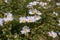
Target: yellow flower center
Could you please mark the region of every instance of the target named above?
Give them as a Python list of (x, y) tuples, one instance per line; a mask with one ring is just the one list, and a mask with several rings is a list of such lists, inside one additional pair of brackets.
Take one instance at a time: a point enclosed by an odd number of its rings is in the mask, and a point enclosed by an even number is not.
[(7, 16), (7, 18), (10, 18), (10, 16)]
[(33, 11), (32, 14), (35, 14)]
[(22, 23), (25, 23), (27, 21), (23, 20), (22, 19)]
[(25, 28), (24, 30), (25, 34), (27, 31)]
[(54, 36), (54, 34), (50, 34), (50, 36)]
[(28, 22), (32, 22), (31, 18), (30, 20), (29, 18)]

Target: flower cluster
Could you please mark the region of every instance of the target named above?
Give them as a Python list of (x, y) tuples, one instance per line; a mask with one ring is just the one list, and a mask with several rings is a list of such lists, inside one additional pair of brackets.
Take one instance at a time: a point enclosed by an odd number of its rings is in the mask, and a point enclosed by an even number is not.
[(24, 17), (20, 17), (19, 20), (20, 23), (24, 23), (29, 22), (27, 23), (31, 22), (35, 22), (41, 19), (41, 17), (36, 15), (34, 16), (30, 16)]
[(27, 6), (29, 8), (33, 8), (33, 6), (39, 5), (39, 7), (47, 8), (44, 6), (47, 6), (47, 4), (48, 3), (44, 2), (32, 1), (34, 2), (30, 2)]
[(36, 1), (32, 1), (34, 2), (30, 2), (27, 6), (28, 8), (32, 8), (32, 7), (37, 5), (38, 4), (40, 3)]
[[(36, 9), (33, 8), (28, 10), (30, 11), (28, 13), (32, 15), (33, 15), (35, 16), (30, 16), (24, 17), (20, 17), (19, 20), (20, 23), (24, 23), (29, 22), (27, 23), (31, 22), (35, 22), (41, 19), (41, 16), (39, 16), (43, 14), (42, 13)], [(31, 2), (26, 6), (29, 8), (33, 7), (34, 6), (35, 6), (40, 2), (34, 1), (32, 2)]]
[(5, 13), (5, 14), (4, 18), (0, 18), (0, 26), (3, 26), (3, 22), (5, 22), (5, 23), (13, 20), (13, 15), (10, 13)]

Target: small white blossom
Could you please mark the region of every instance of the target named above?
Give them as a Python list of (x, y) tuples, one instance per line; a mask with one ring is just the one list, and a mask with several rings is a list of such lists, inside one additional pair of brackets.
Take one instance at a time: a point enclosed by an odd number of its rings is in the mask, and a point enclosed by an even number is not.
[(28, 13), (33, 15), (34, 14), (40, 15), (43, 14), (39, 11), (35, 9), (31, 9), (28, 11), (30, 12)]
[(36, 5), (40, 2), (35, 1), (34, 2), (33, 0), (32, 5)]
[(27, 18), (27, 22), (36, 22), (35, 18), (33, 17), (35, 16), (28, 16)]
[(54, 12), (52, 13), (55, 14), (57, 17), (58, 15), (58, 13)]
[(33, 6), (38, 4), (40, 2), (34, 1), (32, 2), (31, 2), (26, 6), (29, 8), (33, 7)]
[(60, 35), (60, 31), (58, 34)]
[(29, 32), (30, 32), (30, 30), (28, 26), (24, 26), (20, 32), (22, 33), (20, 34), (25, 34)]
[(58, 23), (58, 26), (60, 26), (60, 23)]
[(35, 9), (30, 9), (29, 12), (29, 14), (36, 14), (37, 10)]
[(52, 0), (46, 0), (50, 2)]
[(60, 6), (60, 2), (55, 4), (58, 6)]
[(54, 38), (57, 36), (57, 33), (53, 31), (49, 32), (48, 31), (48, 36), (50, 36)]
[(60, 24), (60, 19), (58, 21)]
[(20, 17), (19, 20), (20, 23), (25, 23), (27, 19), (26, 17)]
[(35, 15), (34, 18), (35, 16), (35, 20), (40, 20), (42, 18), (39, 16)]
[(45, 2), (40, 2), (40, 6), (44, 7), (45, 6), (48, 4)]
[(58, 26), (60, 26), (60, 19), (59, 18), (58, 23), (59, 21)]
[(43, 14), (39, 11), (38, 10), (36, 14), (38, 15), (42, 15)]
[(7, 3), (8, 1), (9, 0), (5, 0), (3, 1)]
[(33, 6), (29, 4), (29, 5), (26, 6), (29, 8), (33, 8)]
[(8, 13), (4, 16), (7, 16), (3, 18), (5, 22), (12, 21), (13, 19), (13, 15), (10, 13)]
[(3, 20), (4, 19), (0, 18), (0, 26), (3, 26)]

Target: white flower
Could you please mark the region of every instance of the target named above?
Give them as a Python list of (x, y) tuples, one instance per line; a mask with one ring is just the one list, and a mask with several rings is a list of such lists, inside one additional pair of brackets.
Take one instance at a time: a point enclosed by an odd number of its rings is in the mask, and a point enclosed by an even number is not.
[(7, 13), (6, 15), (7, 16), (3, 18), (5, 22), (12, 21), (13, 19), (13, 17), (11, 13)]
[(60, 6), (60, 2), (55, 4), (58, 6)]
[(20, 23), (25, 23), (27, 19), (26, 17), (20, 17), (19, 20)]
[(3, 20), (4, 19), (0, 18), (0, 26), (3, 26)]
[(27, 23), (32, 22), (37, 22), (35, 21), (42, 19), (40, 18), (42, 17), (38, 16), (34, 15), (36, 16), (30, 16), (24, 17), (20, 17), (19, 20), (20, 23), (24, 23), (29, 22)]
[(25, 34), (29, 32), (30, 32), (30, 31), (29, 27), (25, 26), (24, 26), (21, 31), (21, 34)]
[(9, 0), (5, 0), (3, 1), (7, 3), (8, 1)]
[(37, 10), (35, 9), (30, 9), (29, 12), (29, 14), (36, 14)]
[(58, 21), (60, 24), (60, 19)]
[(60, 31), (58, 34), (60, 35)]
[(36, 5), (40, 2), (35, 1), (34, 2), (33, 0), (32, 5)]
[(48, 4), (45, 2), (40, 2), (40, 6), (44, 7), (44, 6)]
[(34, 18), (35, 16), (35, 20), (40, 20), (42, 18), (39, 16), (35, 15)]
[(57, 25), (60, 26), (60, 23)]
[(46, 0), (50, 2), (52, 0)]
[(34, 17), (35, 16), (27, 16), (27, 22), (36, 22), (36, 21)]
[(55, 14), (57, 17), (58, 15), (58, 13), (54, 12), (52, 13)]
[(32, 8), (33, 6), (29, 4), (30, 5), (27, 5), (28, 8)]
[(31, 2), (26, 6), (29, 8), (33, 7), (33, 6), (38, 4), (40, 2), (34, 1), (32, 2)]
[(41, 15), (43, 14), (39, 11), (38, 10), (36, 14)]
[(49, 32), (48, 31), (48, 36), (50, 36), (54, 38), (57, 36), (57, 33), (53, 31)]
[(58, 23), (59, 21), (58, 26), (60, 26), (60, 19), (59, 18)]
[(39, 11), (35, 9), (30, 9), (29, 12), (29, 14), (35, 14), (40, 15), (43, 14)]

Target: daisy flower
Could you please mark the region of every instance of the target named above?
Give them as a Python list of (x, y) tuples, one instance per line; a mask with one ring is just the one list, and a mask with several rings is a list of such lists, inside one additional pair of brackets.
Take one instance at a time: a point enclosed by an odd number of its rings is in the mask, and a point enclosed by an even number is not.
[(27, 8), (33, 8), (33, 6), (29, 4), (28, 6), (27, 4)]
[(39, 16), (35, 15), (34, 18), (35, 16), (35, 20), (40, 20), (42, 18)]
[(36, 5), (40, 2), (34, 1), (32, 3), (28, 3), (32, 5)]
[(60, 35), (60, 31), (58, 34)]
[(54, 38), (57, 36), (57, 33), (53, 31), (49, 32), (48, 31), (48, 36), (50, 36)]
[(29, 8), (30, 8), (38, 4), (40, 2), (34, 1), (32, 2), (31, 2), (26, 6)]
[(55, 14), (57, 17), (58, 15), (58, 13), (54, 12), (52, 13)]
[(4, 0), (5, 3), (9, 2), (7, 1), (9, 0)]
[(26, 17), (20, 17), (19, 20), (20, 23), (25, 23), (27, 19)]
[(5, 14), (6, 17), (3, 18), (5, 22), (12, 21), (13, 19), (13, 15), (10, 13)]
[(58, 21), (60, 24), (60, 19)]
[(28, 26), (24, 26), (20, 32), (22, 33), (20, 34), (25, 34), (29, 32), (30, 32), (30, 30)]
[(50, 2), (52, 0), (46, 0)]
[(60, 26), (60, 23), (57, 25)]
[(60, 6), (60, 2), (55, 4), (58, 6)]
[(36, 14), (38, 15), (42, 15), (43, 14), (39, 11), (38, 10)]
[(36, 22), (36, 21), (34, 17), (35, 16), (27, 16), (27, 22)]
[(35, 9), (30, 9), (29, 12), (29, 14), (36, 14), (37, 10)]
[(39, 2), (40, 6), (44, 7), (44, 6), (48, 4), (45, 2), (40, 2), (40, 4)]
[(60, 26), (60, 19), (59, 18), (58, 23), (59, 21), (58, 26)]
[(3, 20), (4, 19), (0, 18), (0, 26), (3, 26)]
[(30, 12), (28, 13), (33, 15), (34, 14), (40, 15), (43, 14), (39, 11), (35, 9), (31, 9), (28, 11)]

